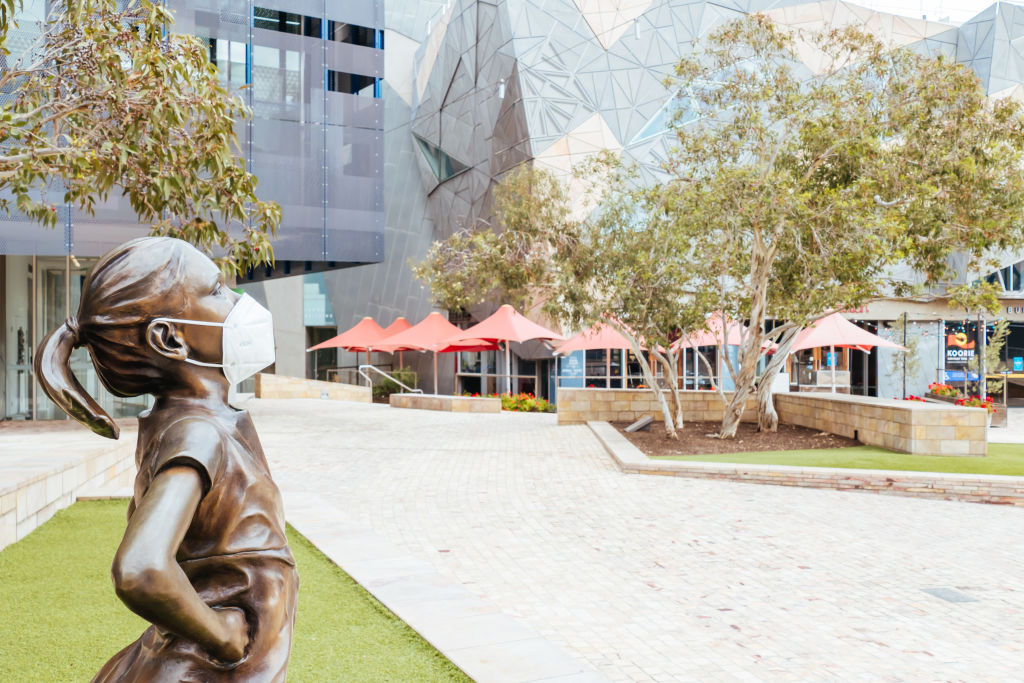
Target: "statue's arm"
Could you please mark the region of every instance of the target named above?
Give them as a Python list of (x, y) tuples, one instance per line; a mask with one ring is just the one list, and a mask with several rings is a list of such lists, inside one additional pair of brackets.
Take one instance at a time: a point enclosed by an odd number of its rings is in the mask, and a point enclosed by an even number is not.
[(242, 657), (248, 640), (248, 628), (242, 611), (236, 608), (216, 610), (208, 606), (198, 595), (174, 557), (190, 525), (203, 493), (202, 478), (194, 467), (177, 464), (158, 473), (130, 519), (123, 539), (115, 556), (112, 572), (118, 597), (135, 613), (154, 624), (183, 638), (196, 642), (218, 659), (236, 661)]

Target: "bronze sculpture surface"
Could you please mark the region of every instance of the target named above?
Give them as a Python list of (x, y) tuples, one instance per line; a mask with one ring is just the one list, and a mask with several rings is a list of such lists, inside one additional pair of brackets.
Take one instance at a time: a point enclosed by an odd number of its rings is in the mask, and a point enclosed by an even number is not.
[(122, 245), (102, 257), (83, 284), (79, 313), (43, 339), (36, 357), (36, 373), (46, 393), (70, 415), (103, 436), (118, 438), (118, 426), (83, 388), (70, 370), (69, 358), (73, 348), (87, 347), (101, 382), (119, 396), (154, 395), (154, 407), (139, 416), (138, 467), (125, 535), (116, 553), (112, 573), (117, 594), (131, 610), (153, 624), (139, 638), (108, 661), (93, 681), (282, 681), (286, 678), (299, 580), (287, 541), (280, 493), (273, 481), (250, 416), (228, 404), (228, 386), (274, 362), (270, 314), (252, 299), (229, 290), (213, 262), (186, 242), (169, 238), (141, 238)]

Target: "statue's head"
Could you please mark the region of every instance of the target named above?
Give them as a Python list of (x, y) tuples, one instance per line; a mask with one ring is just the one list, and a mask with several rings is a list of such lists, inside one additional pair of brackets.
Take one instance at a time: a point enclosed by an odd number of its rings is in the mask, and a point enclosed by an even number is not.
[[(166, 237), (147, 237), (130, 241), (105, 254), (90, 272), (83, 285), (78, 313), (44, 338), (35, 359), (36, 374), (47, 395), (66, 412), (101, 435), (117, 439), (118, 427), (83, 388), (71, 372), (69, 361), (73, 348), (87, 347), (100, 380), (107, 389), (117, 396), (158, 395), (179, 385), (191, 375), (207, 373), (212, 381), (226, 381), (219, 365), (222, 361), (222, 324), (240, 297), (225, 286), (217, 265), (187, 242)], [(210, 321), (213, 325), (183, 324), (179, 321)]]

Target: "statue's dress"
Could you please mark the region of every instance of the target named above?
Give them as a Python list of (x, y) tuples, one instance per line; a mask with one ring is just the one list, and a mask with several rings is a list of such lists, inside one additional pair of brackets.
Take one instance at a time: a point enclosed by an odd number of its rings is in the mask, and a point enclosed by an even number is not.
[(250, 641), (242, 661), (232, 663), (215, 660), (200, 645), (151, 625), (139, 639), (114, 656), (98, 673), (93, 681), (199, 682), (234, 681), (285, 681), (298, 593), (298, 577), (287, 541), (280, 493), (271, 476), (259, 439), (247, 411), (214, 414), (195, 406), (184, 409), (168, 409), (141, 415), (137, 456), (138, 473), (128, 514), (130, 518), (155, 476), (169, 466), (186, 465), (197, 468), (204, 482), (204, 495), (175, 558), (201, 598), (213, 608), (238, 607), (244, 611), (249, 628)]

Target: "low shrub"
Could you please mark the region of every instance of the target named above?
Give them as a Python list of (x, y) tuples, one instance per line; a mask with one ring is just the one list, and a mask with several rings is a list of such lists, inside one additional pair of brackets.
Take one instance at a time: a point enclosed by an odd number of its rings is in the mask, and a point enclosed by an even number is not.
[[(405, 390), (396, 383), (388, 379), (384, 379), (381, 383), (374, 386), (372, 390), (374, 398), (387, 398), (393, 393), (399, 393)], [(399, 381), (413, 388), (417, 388), (417, 374), (412, 368), (401, 368), (391, 372), (390, 375)]]
[(961, 392), (953, 386), (935, 382), (930, 384), (928, 388), (930, 393), (940, 396), (951, 397), (961, 397)]
[[(497, 398), (501, 399), (503, 410), (522, 412), (556, 412), (556, 406), (545, 399), (541, 397), (537, 397), (530, 393), (508, 394), (500, 394), (495, 393), (485, 396), (488, 398)], [(472, 397), (480, 397), (481, 393), (475, 393), (463, 392), (461, 396)]]
[(983, 399), (978, 395), (957, 399), (954, 405), (969, 407), (985, 407), (990, 415), (998, 412), (993, 402), (993, 398), (989, 396)]

